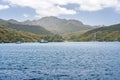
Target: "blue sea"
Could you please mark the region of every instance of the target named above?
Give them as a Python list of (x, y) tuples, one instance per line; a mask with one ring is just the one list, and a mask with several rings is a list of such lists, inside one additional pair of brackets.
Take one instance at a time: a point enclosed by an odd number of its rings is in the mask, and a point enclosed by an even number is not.
[(120, 43), (118, 42), (62, 42), (58, 43), (53, 42), (49, 43), (23, 43), (19, 44), (11, 43), (1, 43), (0, 46), (0, 80), (120, 80)]

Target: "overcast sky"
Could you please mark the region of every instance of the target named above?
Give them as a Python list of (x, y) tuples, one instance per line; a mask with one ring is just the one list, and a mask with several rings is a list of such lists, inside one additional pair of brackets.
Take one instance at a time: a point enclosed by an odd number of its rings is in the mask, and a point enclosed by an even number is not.
[(81, 21), (86, 24), (95, 25), (108, 25), (120, 23), (120, 0), (0, 0), (0, 18), (3, 19), (15, 19), (21, 21), (29, 19), (38, 19), (42, 17), (49, 16), (56, 16), (60, 18), (72, 19), (76, 19)]

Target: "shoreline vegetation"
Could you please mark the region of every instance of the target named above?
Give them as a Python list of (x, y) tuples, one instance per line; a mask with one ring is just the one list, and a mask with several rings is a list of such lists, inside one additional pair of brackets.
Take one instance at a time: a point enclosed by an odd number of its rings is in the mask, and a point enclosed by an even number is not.
[(0, 43), (15, 43), (19, 41), (22, 42), (39, 42), (43, 39), (48, 41), (51, 42), (59, 42), (63, 41), (63, 38), (61, 36), (54, 34), (47, 34), (49, 35), (42, 34), (40, 35), (28, 32), (18, 31), (17, 30), (4, 27), (1, 27), (0, 25)]
[[(64, 36), (59, 35), (55, 34), (45, 35), (40, 35), (32, 33), (27, 32), (17, 31), (13, 29), (2, 27), (0, 27), (0, 43), (15, 43), (19, 41), (22, 43), (29, 42), (40, 42), (42, 39), (47, 41), (50, 42), (111, 42), (120, 41), (120, 36), (119, 38), (120, 31), (114, 31), (110, 33), (111, 32), (106, 33), (108, 32), (101, 32), (89, 33), (89, 31), (82, 34), (78, 36), (79, 35), (72, 35), (72, 33), (70, 34), (68, 34)], [(96, 37), (95, 39), (95, 35), (96, 33)], [(101, 34), (102, 36), (99, 35)], [(68, 37), (65, 37), (66, 36)]]

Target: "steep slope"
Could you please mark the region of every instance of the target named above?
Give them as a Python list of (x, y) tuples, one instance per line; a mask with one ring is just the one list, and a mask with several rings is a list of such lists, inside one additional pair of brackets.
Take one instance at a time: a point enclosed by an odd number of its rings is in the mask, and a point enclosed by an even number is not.
[(31, 42), (38, 41), (40, 38), (41, 37), (35, 34), (29, 33), (27, 32), (17, 31), (13, 29), (8, 28), (1, 24), (0, 25), (0, 42), (15, 42), (19, 41), (24, 42)]
[(14, 20), (10, 20), (6, 21), (4, 20), (0, 20), (0, 23), (5, 26), (9, 28), (15, 29), (21, 31), (29, 32), (37, 34), (48, 34), (52, 33), (48, 31), (42, 27), (33, 25), (27, 25), (21, 24), (21, 23)]
[(95, 40), (100, 41), (120, 41), (120, 24), (115, 24), (117, 25), (113, 25), (99, 28), (91, 30), (87, 32), (77, 39), (79, 41), (91, 41)]
[[(60, 42), (64, 40), (63, 39), (61, 36), (53, 34), (49, 33), (51, 34), (43, 34), (39, 33), (41, 34), (36, 34), (28, 32), (24, 32), (27, 30), (24, 31), (24, 30), (20, 28), (19, 30), (21, 31), (16, 30), (16, 26), (17, 27), (19, 27), (18, 24), (16, 24), (12, 25), (12, 29), (11, 27), (9, 28), (7, 27), (11, 26), (10, 23), (9, 23), (5, 21), (1, 21), (0, 24), (0, 42), (15, 42), (19, 41), (24, 42), (34, 42), (39, 41), (43, 39), (49, 41), (50, 42), (54, 42), (52, 41), (57, 42), (55, 41), (59, 42), (58, 41)], [(13, 29), (13, 25), (15, 28), (15, 29)], [(24, 27), (26, 27), (27, 26), (22, 26)], [(21, 26), (23, 25), (19, 25)], [(27, 28), (23, 28), (25, 29)]]
[(35, 25), (39, 25), (43, 27), (49, 31), (53, 32), (54, 33), (61, 34), (65, 33), (74, 32), (82, 30), (92, 29), (94, 28), (88, 25), (85, 25), (81, 22), (76, 20), (72, 20), (60, 19), (56, 17), (51, 17), (53, 16), (49, 17), (44, 17), (38, 20), (34, 20), (32, 21), (26, 20), (28, 21), (23, 22), (23, 24)]

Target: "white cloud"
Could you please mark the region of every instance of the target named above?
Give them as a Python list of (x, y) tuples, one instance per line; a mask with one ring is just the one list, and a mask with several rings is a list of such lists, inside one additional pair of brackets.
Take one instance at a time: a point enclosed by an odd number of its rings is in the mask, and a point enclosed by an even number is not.
[(3, 0), (6, 1), (11, 5), (12, 4), (13, 5), (17, 5), (23, 7), (29, 7), (35, 10), (38, 16), (58, 16), (64, 14), (76, 14), (76, 11), (74, 10), (70, 10), (63, 7), (61, 7), (58, 5), (56, 5), (56, 2), (55, 4), (53, 0)]
[(23, 14), (24, 17), (27, 18), (30, 16), (27, 14)]
[(36, 12), (37, 16), (55, 16), (64, 15), (68, 15), (68, 14), (72, 15), (77, 13), (77, 11), (73, 9), (68, 9), (65, 7), (61, 7), (60, 5), (76, 4), (80, 6), (78, 7), (79, 11), (96, 11), (101, 10), (105, 8), (115, 8), (116, 11), (120, 11), (120, 0), (2, 0), (6, 2), (7, 2), (11, 5), (15, 5), (23, 7), (28, 7), (34, 9)]
[(10, 7), (7, 5), (0, 5), (0, 10), (7, 9)]
[(116, 10), (119, 14), (120, 12), (120, 4), (119, 2), (116, 6)]
[(119, 0), (83, 0), (78, 4), (80, 4), (80, 8), (78, 9), (85, 11), (96, 11), (106, 8), (117, 8), (116, 4), (117, 5), (118, 2), (119, 4)]

